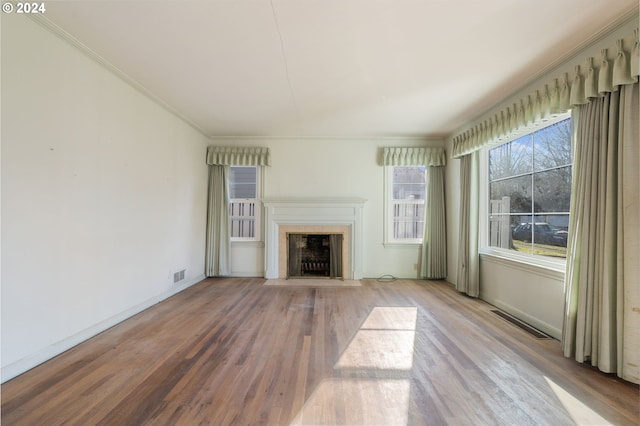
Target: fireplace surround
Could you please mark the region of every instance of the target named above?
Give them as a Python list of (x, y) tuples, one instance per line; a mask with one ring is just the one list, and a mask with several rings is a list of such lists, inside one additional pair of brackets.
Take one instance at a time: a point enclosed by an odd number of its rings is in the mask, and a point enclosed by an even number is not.
[(363, 209), (366, 200), (361, 198), (275, 198), (263, 200), (265, 211), (265, 279), (282, 279), (287, 277), (287, 258), (288, 252), (287, 233), (322, 234), (340, 234), (342, 238), (342, 278), (347, 279), (362, 279), (362, 271), (363, 227), (362, 223)]

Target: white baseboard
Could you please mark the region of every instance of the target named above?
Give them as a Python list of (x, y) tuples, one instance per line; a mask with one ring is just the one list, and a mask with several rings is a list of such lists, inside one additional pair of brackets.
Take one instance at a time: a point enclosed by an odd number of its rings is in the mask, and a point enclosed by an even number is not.
[(263, 278), (266, 276), (265, 275), (264, 271), (232, 271), (229, 276), (229, 277), (234, 278)]
[(521, 320), (522, 321), (558, 340), (561, 340), (562, 330), (555, 327), (535, 317), (500, 300), (496, 299), (488, 298), (481, 294), (480, 298), (490, 304)]
[(142, 303), (132, 307), (118, 314), (104, 320), (76, 334), (64, 339), (22, 359), (1, 368), (1, 377), (0, 382), (3, 383), (23, 373), (81, 343), (131, 317), (166, 299), (205, 279), (204, 273), (197, 277), (180, 284)]

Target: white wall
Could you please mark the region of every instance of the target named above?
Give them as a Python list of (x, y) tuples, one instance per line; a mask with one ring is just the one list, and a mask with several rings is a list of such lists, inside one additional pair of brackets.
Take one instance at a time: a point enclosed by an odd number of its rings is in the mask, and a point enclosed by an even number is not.
[[(204, 160), (208, 139), (71, 45), (26, 17), (14, 14), (2, 16), (2, 374), (6, 380), (138, 311), (203, 278), (207, 171)], [(186, 280), (173, 285), (173, 271), (186, 269)]]
[[(416, 278), (418, 273), (414, 266), (419, 263), (419, 250), (418, 246), (404, 247), (383, 247), (383, 189), (384, 168), (379, 165), (380, 148), (387, 146), (442, 146), (443, 141), (429, 141), (414, 139), (353, 139), (256, 138), (216, 139), (214, 145), (266, 146), (271, 148), (271, 166), (264, 170), (264, 197), (358, 197), (367, 199), (363, 209), (364, 232), (363, 277), (375, 278), (388, 274), (401, 278)], [(264, 248), (254, 246), (243, 248), (240, 242), (232, 247), (232, 275), (245, 275), (253, 267), (259, 268), (248, 275), (264, 276)]]
[(519, 318), (527, 323), (557, 339), (561, 339), (564, 308), (564, 273), (541, 267), (536, 267), (507, 260), (498, 257), (481, 255), (480, 264), (480, 274), (481, 288), (480, 297), (495, 306)]

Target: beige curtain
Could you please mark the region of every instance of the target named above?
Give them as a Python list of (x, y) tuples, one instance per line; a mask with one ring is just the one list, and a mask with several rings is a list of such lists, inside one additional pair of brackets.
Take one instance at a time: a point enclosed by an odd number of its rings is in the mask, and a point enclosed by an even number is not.
[(462, 156), (460, 167), (461, 197), (460, 204), (458, 257), (456, 290), (473, 297), (478, 297), (480, 292), (479, 277), (479, 249), (478, 245), (479, 223), (479, 156), (478, 151)]
[(577, 131), (575, 144), (573, 185), (565, 285), (566, 289), (565, 316), (562, 345), (565, 356), (574, 358), (580, 362), (589, 362), (606, 373), (614, 373), (628, 381), (640, 384), (640, 264), (638, 256), (640, 252), (640, 183), (639, 90), (637, 83), (623, 86), (577, 109)]
[(342, 262), (343, 256), (342, 252), (343, 240), (343, 236), (340, 234), (329, 234), (330, 258), (330, 278), (343, 278), (343, 269)]
[(288, 260), (288, 265), (287, 278), (292, 277), (298, 277), (302, 276), (302, 234), (288, 234), (287, 237), (288, 246), (287, 248), (289, 257)]
[(421, 269), (423, 278), (428, 279), (445, 279), (447, 274), (446, 241), (445, 193), (444, 188), (444, 167), (427, 167), (427, 194), (425, 214), (425, 232), (423, 240), (422, 249)]
[(205, 273), (207, 277), (226, 276), (230, 275), (231, 270), (230, 257), (230, 242), (229, 219), (228, 174), (229, 166), (221, 165), (209, 165), (209, 186), (206, 235), (205, 268)]

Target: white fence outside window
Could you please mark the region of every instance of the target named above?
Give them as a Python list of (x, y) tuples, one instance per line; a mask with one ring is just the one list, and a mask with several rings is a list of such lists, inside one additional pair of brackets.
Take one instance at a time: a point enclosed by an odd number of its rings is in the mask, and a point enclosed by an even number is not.
[(393, 238), (397, 240), (405, 240), (422, 239), (424, 235), (424, 200), (420, 200), (406, 201), (393, 201)]
[(260, 206), (259, 201), (254, 199), (247, 199), (243, 200), (231, 200), (229, 206), (230, 228), (230, 234), (231, 238), (244, 239), (255, 239), (258, 231), (257, 228), (257, 216)]

